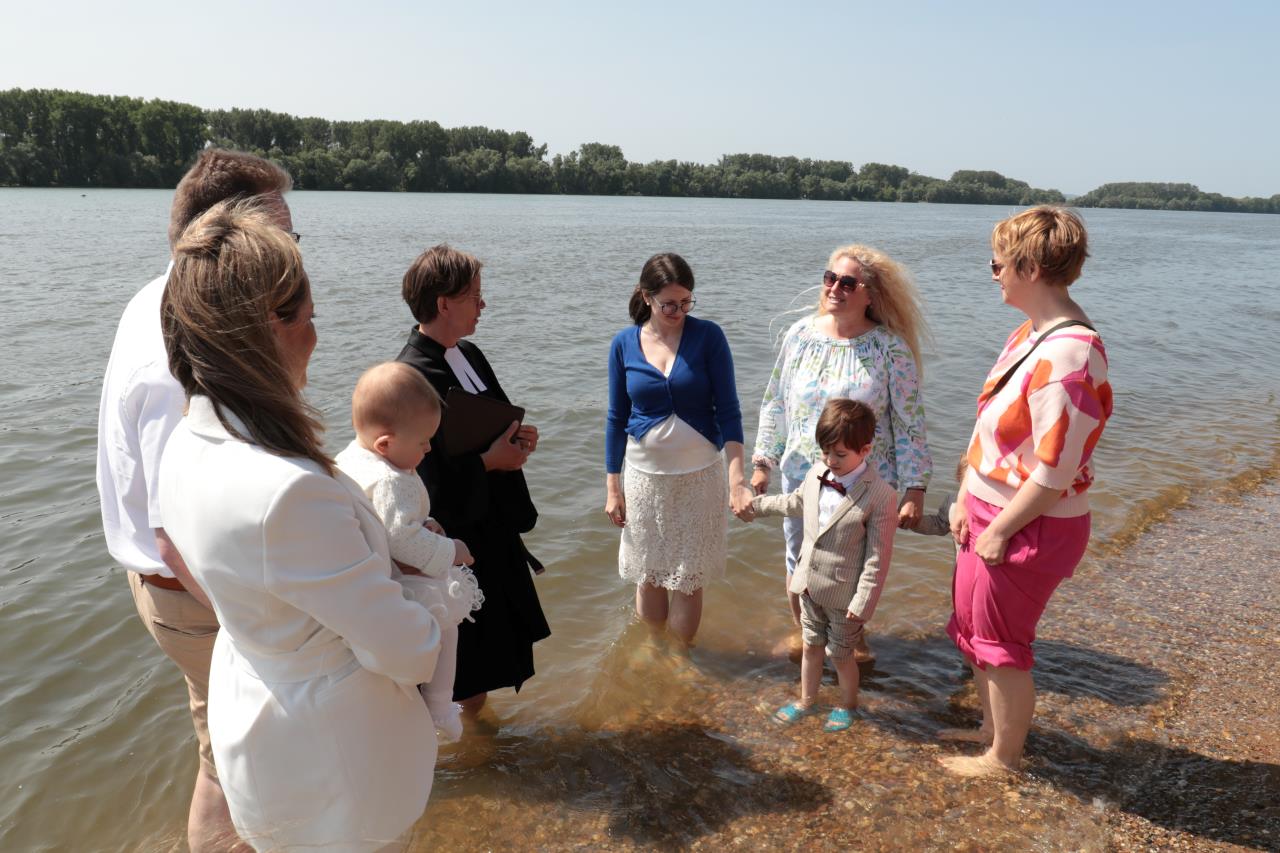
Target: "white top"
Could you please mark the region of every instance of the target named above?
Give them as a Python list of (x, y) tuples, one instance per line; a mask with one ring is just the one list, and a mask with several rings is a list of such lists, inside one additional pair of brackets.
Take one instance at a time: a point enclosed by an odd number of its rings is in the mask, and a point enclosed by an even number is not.
[(358, 440), (354, 440), (334, 458), (338, 467), (361, 487), (386, 527), (392, 558), (417, 569), (429, 577), (438, 578), (444, 576), (455, 561), (456, 548), (452, 539), (435, 533), (422, 526), (430, 517), (430, 499), (424, 484), (415, 471), (396, 468), (382, 456), (363, 447)]
[[(219, 421), (208, 397), (194, 396), (187, 414), (166, 445), (160, 473), (161, 505), (167, 531), (212, 602), (221, 626), (214, 648), (209, 684), (209, 729), (220, 780), (237, 832), (259, 849), (376, 850), (396, 839), (421, 816), (430, 792), (437, 747), (433, 722), (415, 686), (432, 679), (440, 649), (441, 628), (425, 607), (406, 599), (394, 578), (386, 531), (358, 484), (340, 472), (331, 477), (313, 460), (283, 457), (230, 435)], [(248, 430), (231, 415), (227, 419), (246, 435)]]
[(164, 526), (160, 510), (158, 483), (161, 456), (169, 435), (181, 420), (186, 396), (169, 369), (160, 325), (160, 305), (169, 271), (149, 283), (130, 300), (122, 315), (109, 358), (100, 403), (96, 476), (106, 545), (113, 558), (128, 570), (174, 577), (160, 559), (153, 530)]
[(628, 467), (648, 474), (683, 474), (702, 470), (716, 463), (720, 458), (720, 451), (704, 436), (674, 413), (663, 421), (649, 429), (638, 442), (633, 436), (628, 436), (624, 459)]
[[(824, 485), (819, 488), (819, 501), (818, 530), (822, 530), (832, 515), (846, 496), (835, 489)], [(858, 467), (844, 476), (838, 477), (832, 474), (833, 478), (848, 490), (860, 478), (867, 467), (865, 459)]]
[(392, 573), (402, 586), (407, 597), (425, 606), (445, 628), (459, 624), (464, 619), (474, 621), (469, 614), (483, 605), (484, 596), (472, 571), (468, 568), (456, 565), (456, 546), (451, 538), (434, 533), (422, 525), (430, 518), (430, 497), (416, 471), (397, 468), (384, 458), (353, 440), (335, 459), (340, 469), (357, 483), (369, 499), (387, 531), (392, 559), (420, 570), (425, 577)]
[(460, 350), (455, 346), (444, 349), (444, 356), (447, 363), (465, 390), (471, 393), (479, 393), (486, 390), (486, 386)]

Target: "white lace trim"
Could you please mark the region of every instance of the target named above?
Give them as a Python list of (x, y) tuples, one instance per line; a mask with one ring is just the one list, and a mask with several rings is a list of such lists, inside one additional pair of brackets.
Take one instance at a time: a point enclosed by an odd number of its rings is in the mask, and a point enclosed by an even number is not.
[(727, 494), (723, 460), (718, 460), (712, 465), (689, 474), (655, 475), (627, 468), (624, 473), (624, 495), (628, 520), (623, 530), (619, 553), (619, 574), (624, 580), (634, 583), (647, 583), (688, 594), (700, 589), (709, 581), (723, 576), (726, 562)]

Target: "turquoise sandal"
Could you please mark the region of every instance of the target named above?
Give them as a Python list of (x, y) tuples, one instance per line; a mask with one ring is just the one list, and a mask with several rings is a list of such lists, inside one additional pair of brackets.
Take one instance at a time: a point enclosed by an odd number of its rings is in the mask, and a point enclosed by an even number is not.
[(852, 723), (852, 713), (847, 709), (840, 707), (835, 707), (831, 711), (823, 728), (824, 731), (833, 733), (843, 731), (849, 729)]
[(785, 725), (790, 725), (796, 722), (800, 719), (813, 713), (812, 706), (806, 708), (798, 703), (792, 702), (781, 707), (774, 713), (773, 718), (775, 721)]

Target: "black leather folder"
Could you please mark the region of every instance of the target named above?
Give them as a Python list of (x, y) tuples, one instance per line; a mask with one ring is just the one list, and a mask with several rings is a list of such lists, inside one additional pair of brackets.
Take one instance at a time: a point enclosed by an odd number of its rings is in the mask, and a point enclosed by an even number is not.
[(445, 399), (447, 413), (443, 420), (442, 443), (445, 450), (451, 457), (487, 449), (495, 439), (504, 434), (513, 421), (523, 421), (525, 409), (489, 397), (470, 393), (459, 387), (449, 389)]

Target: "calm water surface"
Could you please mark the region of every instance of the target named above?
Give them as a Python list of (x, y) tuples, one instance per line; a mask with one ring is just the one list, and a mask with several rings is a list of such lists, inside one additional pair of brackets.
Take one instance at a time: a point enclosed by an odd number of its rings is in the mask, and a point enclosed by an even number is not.
[[(616, 578), (617, 532), (603, 515), (602, 434), (608, 340), (626, 321), (626, 298), (645, 258), (658, 250), (680, 251), (697, 274), (698, 313), (723, 325), (733, 346), (749, 441), (779, 335), (812, 299), (829, 250), (851, 240), (878, 246), (909, 266), (921, 288), (933, 334), (923, 384), (936, 471), (929, 508), (951, 487), (949, 472), (969, 437), (977, 388), (1003, 340), (1022, 317), (1003, 305), (987, 270), (989, 228), (1011, 210), (999, 207), (663, 199), (294, 193), (290, 200), (317, 303), (319, 339), (307, 394), (327, 414), (333, 451), (350, 439), (348, 398), (360, 369), (398, 353), (412, 320), (399, 298), (400, 275), (421, 249), (444, 240), (482, 257), (487, 308), (475, 339), (544, 439), (526, 471), (542, 518), (527, 544), (550, 568), (537, 582), (554, 635), (537, 647), (538, 676), (519, 694), (497, 693), (488, 720), (499, 736), (445, 751), (425, 823), (451, 814), (448, 803), (478, 803), (468, 820), (497, 824), (513, 771), (525, 796), (554, 801), (567, 784), (548, 745), (645, 730), (644, 709), (665, 693), (677, 705), (691, 679), (705, 696), (772, 675), (760, 700), (772, 705), (788, 673), (764, 654), (788, 624), (781, 592), (781, 533), (773, 521), (731, 525), (728, 577), (709, 589), (694, 671), (663, 678), (635, 678), (635, 631), (629, 631), (632, 590)], [(196, 757), (180, 679), (137, 622), (124, 577), (104, 549), (93, 477), (96, 415), (102, 374), (120, 311), (133, 293), (165, 268), (168, 192), (0, 189), (0, 313), (5, 355), (0, 381), (0, 519), (0, 615), (6, 658), (0, 680), (0, 849), (165, 849), (182, 836)], [(1269, 461), (1276, 448), (1280, 352), (1280, 217), (1087, 210), (1093, 256), (1074, 291), (1104, 334), (1117, 410), (1097, 453), (1094, 530), (1104, 540), (1141, 521), (1145, 508), (1182, 488), (1212, 484)], [(885, 651), (867, 694), (913, 698), (894, 713), (904, 726), (960, 689), (955, 660), (893, 653), (903, 638), (935, 633), (949, 609), (950, 549), (945, 541), (903, 534), (873, 629)], [(463, 844), (467, 832), (436, 823), (435, 840)], [(505, 749), (527, 755), (526, 763), (491, 760)]]

